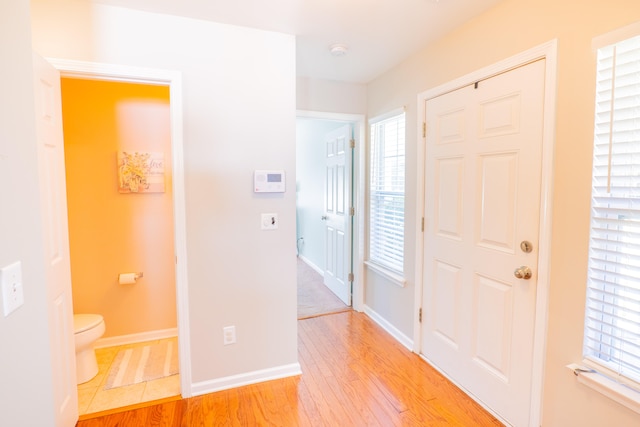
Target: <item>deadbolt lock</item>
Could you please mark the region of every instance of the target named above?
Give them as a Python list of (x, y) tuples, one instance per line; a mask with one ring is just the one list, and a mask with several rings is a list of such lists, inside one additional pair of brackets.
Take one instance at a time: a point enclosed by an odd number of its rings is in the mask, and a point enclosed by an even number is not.
[(521, 242), (520, 246), (522, 251), (526, 253), (528, 253), (532, 252), (533, 248), (533, 244), (530, 242), (525, 240)]

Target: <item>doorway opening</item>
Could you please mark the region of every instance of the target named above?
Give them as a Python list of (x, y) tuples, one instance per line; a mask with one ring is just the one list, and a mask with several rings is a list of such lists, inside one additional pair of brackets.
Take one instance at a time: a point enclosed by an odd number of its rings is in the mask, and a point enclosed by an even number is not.
[(171, 186), (171, 143), (168, 86), (69, 78), (62, 77), (61, 92), (72, 291), (74, 313), (96, 313), (104, 318), (107, 333), (95, 342), (99, 370), (96, 376), (78, 385), (79, 415), (84, 415), (134, 404), (172, 397), (180, 394), (177, 348), (176, 298), (173, 226), (173, 194)]
[[(360, 311), (363, 305), (361, 237), (363, 215), (362, 184), (365, 116), (357, 115), (303, 111), (298, 111), (296, 125), (296, 245), (298, 260), (298, 308), (299, 318), (341, 311), (350, 308)], [(311, 285), (317, 287), (317, 297), (308, 281), (316, 282)], [(313, 304), (316, 297), (319, 304)]]
[[(173, 334), (178, 336), (177, 346), (172, 350), (178, 353), (180, 378), (178, 389), (182, 397), (191, 397), (191, 373), (189, 347), (189, 336), (186, 255), (186, 238), (182, 126), (182, 100), (181, 77), (179, 73), (169, 71), (128, 67), (65, 60), (47, 59), (60, 73), (61, 79), (79, 79), (106, 82), (130, 83), (149, 86), (161, 86), (169, 92), (168, 118), (169, 140), (167, 159), (169, 163), (165, 165), (166, 170), (171, 171), (171, 178), (165, 182), (171, 192), (171, 201), (169, 201), (169, 209), (172, 213), (172, 218), (169, 222), (168, 231), (173, 240), (173, 244), (168, 262), (174, 264), (174, 299), (172, 303), (175, 308), (174, 315), (177, 328), (173, 327)], [(140, 334), (143, 340), (162, 338), (166, 331), (156, 331), (148, 334)], [(138, 227), (147, 228), (147, 232), (153, 233), (153, 223), (137, 224)], [(113, 152), (113, 167), (116, 171), (117, 153)], [(145, 273), (142, 271), (136, 271), (134, 266), (124, 266), (137, 273)], [(118, 285), (118, 278), (114, 277), (115, 287), (127, 285)], [(142, 195), (131, 195), (136, 198)], [(157, 196), (162, 193), (150, 195)]]

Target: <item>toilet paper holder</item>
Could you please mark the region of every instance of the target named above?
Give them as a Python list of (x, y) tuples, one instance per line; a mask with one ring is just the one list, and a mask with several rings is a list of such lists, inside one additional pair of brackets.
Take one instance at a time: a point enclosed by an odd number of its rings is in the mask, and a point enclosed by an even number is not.
[(119, 274), (118, 279), (119, 284), (132, 284), (136, 282), (139, 279), (143, 277), (143, 273), (142, 272), (138, 272), (136, 273), (123, 273)]

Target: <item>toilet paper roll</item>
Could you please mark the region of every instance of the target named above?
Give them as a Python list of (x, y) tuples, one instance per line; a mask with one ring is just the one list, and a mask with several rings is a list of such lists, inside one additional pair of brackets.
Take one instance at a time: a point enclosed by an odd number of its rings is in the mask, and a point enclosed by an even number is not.
[(119, 275), (119, 284), (134, 284), (136, 281), (137, 276), (136, 273), (123, 273)]

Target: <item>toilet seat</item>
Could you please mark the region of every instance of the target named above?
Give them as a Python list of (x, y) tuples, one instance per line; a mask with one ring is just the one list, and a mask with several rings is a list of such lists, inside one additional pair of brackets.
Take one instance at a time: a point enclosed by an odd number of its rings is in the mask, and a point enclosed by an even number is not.
[(99, 325), (103, 321), (103, 317), (98, 314), (74, 314), (74, 334), (77, 334), (86, 331), (95, 327)]

